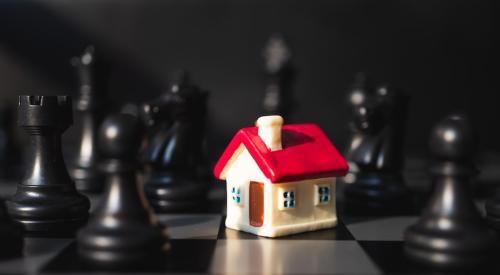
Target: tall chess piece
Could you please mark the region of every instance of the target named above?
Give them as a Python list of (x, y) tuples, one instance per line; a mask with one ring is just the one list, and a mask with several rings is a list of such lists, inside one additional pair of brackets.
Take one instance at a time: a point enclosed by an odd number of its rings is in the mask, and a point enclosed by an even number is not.
[(347, 158), (358, 170), (354, 172), (355, 180), (345, 188), (346, 210), (381, 213), (408, 212), (411, 208), (408, 191), (404, 183), (404, 179), (401, 173), (404, 161), (403, 149), (405, 132), (405, 125), (408, 108), (409, 98), (399, 90), (387, 85), (380, 86), (376, 90), (366, 86), (365, 79), (352, 92), (349, 98), (354, 114), (353, 128), (354, 132), (349, 149), (346, 154)]
[(496, 190), (492, 197), (487, 200), (485, 205), (486, 215), (486, 219), (489, 225), (489, 226), (498, 231), (500, 231), (500, 190)]
[(12, 223), (5, 210), (4, 200), (0, 199), (0, 242), (2, 245), (3, 249), (0, 249), (0, 259), (14, 256), (18, 256), (21, 254), (23, 245), (23, 240), (20, 228)]
[(209, 174), (207, 165), (205, 161), (204, 140), (207, 92), (190, 83), (189, 75), (185, 72), (180, 70), (169, 90), (162, 97), (157, 100), (143, 105), (143, 112), (150, 129), (143, 158), (146, 172), (146, 178), (144, 187), (145, 193), (152, 207), (158, 212), (172, 212), (190, 210), (203, 207), (205, 203)]
[(157, 226), (152, 224), (148, 213), (144, 206), (138, 191), (137, 173), (139, 169), (138, 153), (141, 141), (141, 126), (137, 118), (128, 114), (110, 115), (103, 123), (99, 132), (98, 142), (103, 153), (107, 159), (101, 165), (106, 174), (106, 188), (103, 198), (86, 227), (79, 231), (77, 237), (78, 253), (83, 260), (94, 266), (108, 268), (125, 268), (138, 265), (148, 265), (149, 261), (161, 255), (167, 240), (161, 229)]
[(292, 86), (295, 75), (295, 70), (291, 61), (291, 52), (290, 47), (282, 35), (276, 34), (269, 38), (263, 53), (264, 59), (265, 85), (265, 95), (263, 103), (263, 109), (264, 115), (280, 115), (284, 117), (288, 117), (294, 104)]
[(17, 171), (19, 168), (22, 153), (17, 144), (14, 137), (13, 120), (13, 110), (10, 105), (4, 104), (0, 104), (0, 178), (9, 178), (15, 176)]
[(477, 172), (473, 162), (477, 142), (475, 134), (465, 116), (452, 115), (439, 122), (432, 131), (430, 139), (430, 150), (433, 157), (433, 163), (431, 168), (434, 184), (432, 196), (417, 223), (409, 227), (405, 233), (405, 248), (409, 257), (422, 264), (439, 269), (458, 269), (466, 267), (478, 268), (478, 264), (489, 257), (486, 257), (495, 244), (495, 237), (483, 222), (473, 202), (470, 185), (471, 179)]
[(97, 167), (101, 159), (100, 153), (98, 147), (96, 146), (97, 130), (106, 113), (107, 98), (106, 97), (108, 80), (110, 71), (109, 64), (103, 60), (102, 56), (97, 56), (93, 45), (86, 48), (81, 56), (72, 58), (71, 63), (77, 70), (80, 83), (79, 88), (79, 94), (76, 106), (76, 124), (79, 128), (77, 132), (79, 137), (78, 148), (72, 162), (70, 172), (78, 190), (88, 192), (101, 192), (104, 186), (104, 175)]
[(8, 212), (13, 219), (22, 225), (26, 231), (53, 234), (72, 233), (86, 222), (90, 205), (89, 200), (84, 196), (77, 192), (74, 183), (70, 177), (64, 163), (61, 148), (61, 134), (72, 124), (72, 105), (70, 96), (29, 96), (25, 95), (19, 97), (18, 116), (18, 125), (26, 131), (30, 139), (25, 174), (22, 180), (18, 185), (16, 194), (6, 202)]

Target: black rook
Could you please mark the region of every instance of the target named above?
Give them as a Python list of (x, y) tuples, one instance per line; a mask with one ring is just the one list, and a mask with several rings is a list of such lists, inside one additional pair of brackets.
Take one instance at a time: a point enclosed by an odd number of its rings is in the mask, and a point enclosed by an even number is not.
[(54, 234), (61, 232), (72, 233), (87, 221), (90, 204), (86, 197), (78, 193), (72, 180), (69, 175), (63, 160), (61, 148), (61, 135), (72, 123), (72, 111), (71, 98), (67, 96), (31, 96), (25, 95), (19, 97), (18, 116), (18, 125), (24, 129), (30, 138), (25, 174), (22, 180), (18, 185), (16, 194), (7, 203), (7, 210), (13, 220), (23, 225), (24, 229), (31, 232), (43, 232)]

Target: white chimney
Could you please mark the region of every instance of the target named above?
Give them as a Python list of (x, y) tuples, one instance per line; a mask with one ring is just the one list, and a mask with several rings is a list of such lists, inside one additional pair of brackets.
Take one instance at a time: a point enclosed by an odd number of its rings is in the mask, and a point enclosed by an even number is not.
[(256, 122), (256, 126), (258, 127), (258, 134), (260, 137), (271, 151), (282, 150), (281, 137), (281, 130), (283, 123), (283, 118), (278, 115), (273, 115), (271, 116), (263, 116), (259, 118)]

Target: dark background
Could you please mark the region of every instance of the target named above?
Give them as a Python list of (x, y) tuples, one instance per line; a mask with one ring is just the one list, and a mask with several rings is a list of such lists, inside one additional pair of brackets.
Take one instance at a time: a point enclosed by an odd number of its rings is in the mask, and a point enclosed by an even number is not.
[(473, 120), (481, 136), (481, 150), (500, 151), (500, 133), (497, 120), (500, 116), (498, 69), (498, 10), (493, 1), (373, 1), (364, 0), (296, 1), (204, 1), (198, 0), (176, 1), (110, 0), (68, 1), (13, 1), (2, 0), (0, 4), (0, 101), (15, 104), (17, 94), (75, 94), (76, 82), (74, 72), (69, 64), (69, 58), (81, 52), (86, 44), (91, 43), (119, 60), (111, 76), (110, 93), (117, 106), (128, 101), (139, 102), (153, 98), (165, 88), (170, 73), (178, 67), (190, 70), (196, 83), (211, 91), (209, 106), (210, 123), (209, 127), (212, 158), (216, 158), (231, 137), (239, 128), (252, 125), (258, 115), (263, 97), (262, 49), (269, 35), (276, 32), (284, 33), (292, 42), (293, 58), (299, 73), (294, 88), (298, 106), (287, 122), (317, 122), (340, 148), (344, 148), (349, 137), (348, 122), (351, 116), (346, 103), (346, 93), (357, 71), (365, 71), (378, 83), (389, 82), (404, 89), (412, 98), (406, 147), (409, 154), (419, 154), (426, 151), (428, 134), (433, 124), (449, 112), (465, 111)]

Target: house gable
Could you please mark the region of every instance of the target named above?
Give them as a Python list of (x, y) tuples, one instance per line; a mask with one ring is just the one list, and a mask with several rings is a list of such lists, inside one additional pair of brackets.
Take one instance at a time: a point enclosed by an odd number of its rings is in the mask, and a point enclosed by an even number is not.
[(258, 134), (258, 128), (254, 127), (244, 128), (239, 131), (229, 144), (217, 163), (214, 169), (214, 176), (220, 179), (225, 179), (228, 167), (232, 166), (235, 156), (240, 155), (239, 151), (242, 145), (246, 148), (264, 175), (273, 183), (277, 183), (289, 181), (295, 181), (319, 178), (344, 176), (348, 172), (348, 167), (347, 163), (319, 127), (313, 124), (298, 124), (296, 125), (284, 125), (282, 128), (282, 150), (270, 150)]
[(230, 182), (253, 181), (264, 183), (270, 183), (269, 179), (265, 176), (257, 164), (243, 144), (241, 144), (237, 151), (239, 152), (238, 155), (235, 151), (230, 164), (229, 162), (225, 169), (226, 170), (223, 174), (226, 179)]

